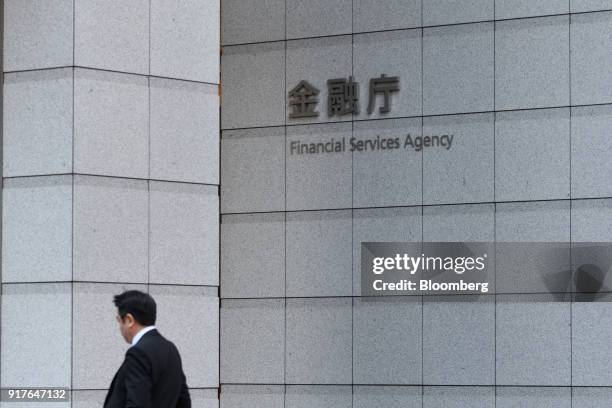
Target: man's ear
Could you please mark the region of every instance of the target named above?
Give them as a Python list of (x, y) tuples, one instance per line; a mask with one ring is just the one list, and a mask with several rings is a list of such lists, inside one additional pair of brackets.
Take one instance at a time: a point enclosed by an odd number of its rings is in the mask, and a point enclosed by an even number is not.
[(125, 320), (126, 324), (130, 327), (136, 322), (132, 314), (131, 313), (127, 313), (125, 316)]

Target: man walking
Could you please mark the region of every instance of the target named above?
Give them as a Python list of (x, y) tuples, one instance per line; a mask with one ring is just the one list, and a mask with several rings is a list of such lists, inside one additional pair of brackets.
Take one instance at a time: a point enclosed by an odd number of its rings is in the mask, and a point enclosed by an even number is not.
[(131, 345), (125, 355), (124, 361), (113, 378), (104, 403), (104, 408), (191, 408), (191, 402), (179, 352), (174, 344), (162, 336), (155, 327), (156, 313), (156, 303), (149, 294), (134, 289), (113, 297), (117, 310), (116, 317), (122, 337)]

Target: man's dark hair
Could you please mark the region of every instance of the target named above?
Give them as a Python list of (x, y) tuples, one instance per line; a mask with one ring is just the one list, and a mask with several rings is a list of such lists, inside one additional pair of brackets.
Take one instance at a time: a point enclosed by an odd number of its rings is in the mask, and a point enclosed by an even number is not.
[(154, 325), (156, 320), (156, 304), (153, 298), (149, 294), (136, 290), (129, 290), (114, 296), (114, 302), (122, 321), (129, 312), (138, 323), (144, 326)]

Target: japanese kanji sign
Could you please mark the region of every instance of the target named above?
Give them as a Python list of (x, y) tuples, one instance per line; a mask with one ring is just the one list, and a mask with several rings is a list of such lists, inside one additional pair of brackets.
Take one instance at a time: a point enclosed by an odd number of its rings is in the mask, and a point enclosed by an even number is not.
[[(360, 114), (360, 101), (359, 83), (355, 81), (353, 76), (346, 78), (339, 78), (327, 80), (328, 95), (327, 100), (327, 113), (329, 117), (350, 114)], [(303, 118), (320, 116), (317, 107), (319, 100), (318, 96), (320, 91), (306, 80), (301, 80), (294, 88), (289, 91), (289, 103), (292, 110), (289, 115), (290, 118)], [(377, 95), (383, 95), (383, 104), (379, 108), (379, 114), (385, 114), (391, 111), (391, 94), (399, 91), (399, 77), (382, 74), (381, 77), (369, 79), (369, 95), (367, 113), (372, 114), (376, 107)]]

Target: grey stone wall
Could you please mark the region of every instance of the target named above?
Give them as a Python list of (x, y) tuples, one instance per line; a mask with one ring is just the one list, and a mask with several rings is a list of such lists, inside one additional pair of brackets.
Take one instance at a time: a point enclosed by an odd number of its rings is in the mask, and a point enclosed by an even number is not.
[[(519, 287), (526, 274), (511, 270), (496, 271), (505, 283), (497, 295), (393, 298), (371, 302), (359, 296), (359, 242), (364, 241), (612, 241), (612, 138), (612, 73), (612, 2), (595, 0), (523, 1), (493, 0), (319, 0), (223, 0), (222, 5), (222, 77), (223, 89), (221, 165), (221, 408), (520, 407), (604, 407), (612, 403), (612, 356), (608, 339), (612, 329), (612, 305), (608, 294), (593, 302), (581, 302), (570, 294), (549, 292), (536, 278)], [(355, 135), (392, 135), (400, 132), (419, 135), (453, 132), (459, 142), (449, 151), (431, 150), (291, 156), (286, 141), (298, 139), (309, 142)], [(401, 76), (401, 91), (393, 96), (393, 110), (385, 116), (365, 114), (366, 97), (361, 93), (362, 114), (331, 118), (326, 115), (326, 79), (353, 75), (366, 91), (368, 79), (383, 73)], [(303, 78), (321, 89), (318, 118), (290, 120), (287, 92)]]
[(103, 0), (5, 0), (4, 5), (4, 81), (1, 342), (1, 387), (59, 386), (72, 388), (73, 407), (101, 406), (112, 377), (123, 360), (127, 346), (118, 330), (112, 296), (134, 287), (151, 293), (158, 303), (157, 325), (161, 333), (178, 345), (195, 406), (217, 407), (218, 372), (219, 198), (219, 56), (220, 4), (213, 0)]

